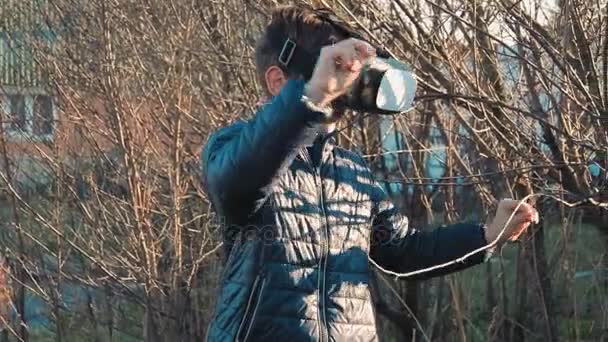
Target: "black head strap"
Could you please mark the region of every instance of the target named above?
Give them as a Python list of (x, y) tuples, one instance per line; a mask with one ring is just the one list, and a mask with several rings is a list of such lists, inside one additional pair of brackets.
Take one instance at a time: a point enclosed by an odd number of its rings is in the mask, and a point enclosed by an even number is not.
[[(278, 58), (279, 65), (285, 70), (289, 67), (305, 77), (305, 79), (309, 79), (312, 75), (314, 65), (318, 55), (310, 52), (298, 44), (288, 36), (274, 40), (282, 43), (281, 51)], [(333, 27), (341, 36), (349, 38), (355, 38), (363, 40), (363, 37), (358, 33), (346, 22), (336, 16), (334, 12), (327, 8), (311, 9), (318, 17)], [(383, 58), (382, 49), (377, 49), (377, 54)]]
[(294, 41), (289, 38), (288, 37), (284, 44), (278, 59), (279, 62), (282, 66), (287, 67), (291, 61), (292, 58), (296, 49), (297, 45)]
[[(321, 8), (313, 11), (318, 16), (334, 27), (335, 30), (341, 33), (344, 37), (354, 38), (362, 40), (367, 41), (363, 36), (353, 29), (352, 26), (343, 20), (336, 16), (334, 12), (327, 8)], [(375, 47), (377, 56), (384, 58), (390, 58), (391, 54), (383, 48)]]

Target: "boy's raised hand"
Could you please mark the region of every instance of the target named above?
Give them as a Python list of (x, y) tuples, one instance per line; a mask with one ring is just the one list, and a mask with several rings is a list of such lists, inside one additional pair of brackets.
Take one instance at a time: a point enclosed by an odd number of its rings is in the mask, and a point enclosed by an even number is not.
[(327, 106), (335, 99), (344, 94), (359, 76), (366, 61), (371, 57), (376, 55), (375, 49), (367, 42), (355, 38), (351, 38), (339, 42), (334, 45), (326, 46), (322, 49), (311, 78), (307, 83), (305, 93), (314, 103), (320, 106)]

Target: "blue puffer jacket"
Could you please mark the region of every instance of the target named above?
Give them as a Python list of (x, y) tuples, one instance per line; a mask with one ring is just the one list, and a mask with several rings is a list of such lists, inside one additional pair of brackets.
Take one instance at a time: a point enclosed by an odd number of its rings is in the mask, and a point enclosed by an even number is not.
[[(316, 138), (323, 114), (311, 110), (300, 101), (304, 83), (300, 81), (289, 81), (273, 101), (261, 109), (251, 121), (234, 124), (215, 133), (203, 151), (203, 167), (204, 181), (208, 195), (224, 225), (224, 240), (227, 256), (214, 318), (208, 330), (208, 341), (377, 341), (374, 312), (369, 289), (369, 255), (382, 267), (398, 272), (407, 272), (455, 259), (485, 244), (481, 225), (460, 224), (423, 232), (409, 227), (407, 219), (397, 213), (360, 155), (334, 146), (330, 138)], [(423, 277), (442, 275), (482, 262), (485, 256), (480, 253), (462, 263), (428, 274)]]

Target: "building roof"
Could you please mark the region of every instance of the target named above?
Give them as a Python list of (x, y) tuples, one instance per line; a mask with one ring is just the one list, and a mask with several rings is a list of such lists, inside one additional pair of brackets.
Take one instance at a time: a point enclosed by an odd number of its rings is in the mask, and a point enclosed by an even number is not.
[(48, 0), (0, 0), (0, 37), (0, 86), (5, 87), (27, 88), (34, 87), (43, 87), (44, 79), (39, 63), (34, 52), (39, 44), (47, 44), (53, 40), (53, 36), (47, 24), (47, 13)]

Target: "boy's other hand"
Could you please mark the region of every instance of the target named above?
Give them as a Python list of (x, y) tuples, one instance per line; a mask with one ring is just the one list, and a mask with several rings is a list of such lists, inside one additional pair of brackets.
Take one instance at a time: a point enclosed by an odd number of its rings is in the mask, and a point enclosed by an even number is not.
[[(522, 202), (520, 206), (520, 201), (514, 200), (502, 200), (499, 204), (494, 218), (488, 226), (485, 232), (487, 242), (490, 243), (494, 241), (500, 234), (504, 228), (504, 233), (499, 237), (498, 246), (502, 246), (505, 242), (509, 240), (513, 241), (518, 239), (520, 235), (524, 233), (531, 223), (538, 222), (538, 212), (529, 204)], [(516, 209), (517, 211), (509, 222), (509, 219)]]

